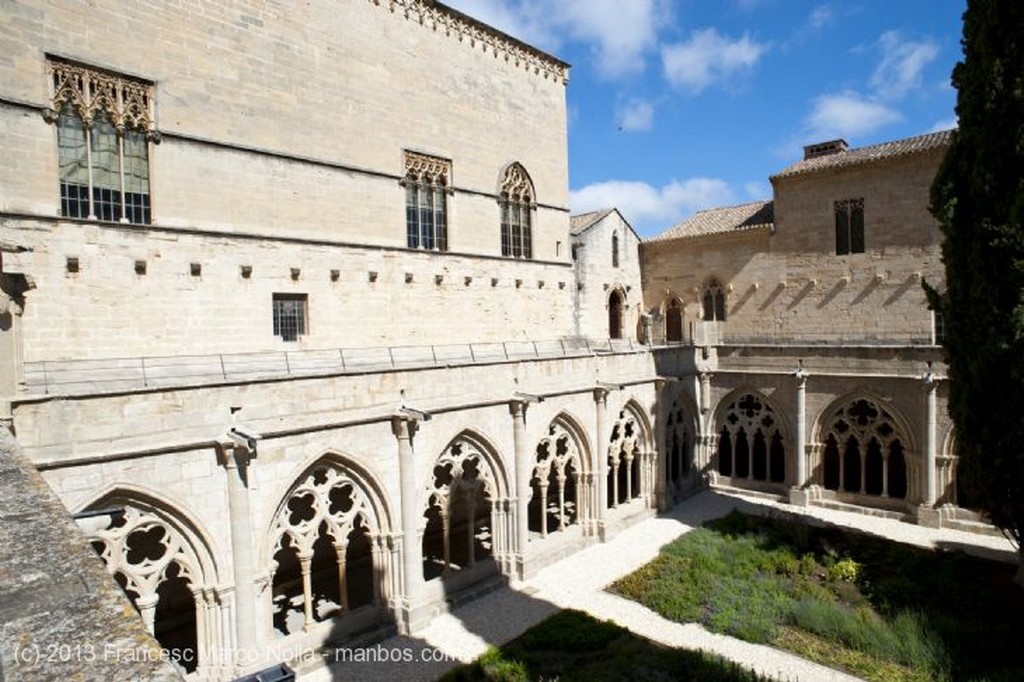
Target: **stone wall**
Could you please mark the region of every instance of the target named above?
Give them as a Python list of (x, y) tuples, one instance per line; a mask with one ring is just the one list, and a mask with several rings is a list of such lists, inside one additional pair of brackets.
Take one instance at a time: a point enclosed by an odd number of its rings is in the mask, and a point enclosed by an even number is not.
[[(933, 323), (921, 285), (922, 279), (941, 289), (944, 276), (939, 249), (940, 235), (937, 224), (927, 211), (929, 186), (942, 155), (934, 151), (864, 165), (774, 179), (775, 232), (755, 230), (645, 243), (642, 252), (646, 307), (663, 306), (666, 289), (685, 300), (687, 320), (700, 319), (699, 293), (706, 279), (717, 278), (727, 289), (727, 320), (722, 327), (723, 339), (781, 342), (828, 341), (906, 343), (932, 343)], [(851, 198), (864, 198), (866, 250), (861, 254), (836, 255), (833, 202)]]
[[(576, 299), (574, 307), (578, 335), (594, 338), (607, 338), (609, 334), (609, 298), (614, 291), (622, 297), (622, 338), (636, 340), (642, 307), (641, 275), (639, 256), (640, 240), (618, 211), (613, 210), (595, 224), (573, 238), (573, 247), (575, 255)], [(612, 264), (612, 235), (618, 238), (619, 260), (618, 266)]]

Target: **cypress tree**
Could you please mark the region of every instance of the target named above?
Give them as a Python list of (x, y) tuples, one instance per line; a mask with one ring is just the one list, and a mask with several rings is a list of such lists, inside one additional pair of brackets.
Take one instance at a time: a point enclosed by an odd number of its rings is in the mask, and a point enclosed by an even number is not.
[[(943, 313), (946, 333), (943, 345), (950, 376), (949, 411), (956, 428), (956, 448), (962, 505), (979, 508), (1017, 544), (1019, 556), (1024, 559), (1020, 544), (1024, 520), (1024, 226), (1024, 3), (1019, 0), (969, 0), (963, 19), (963, 60), (954, 67), (952, 81), (957, 90), (958, 127), (931, 189), (931, 212), (940, 223), (943, 235), (942, 256), (945, 268), (945, 292), (927, 288), (931, 305)], [(1024, 587), (1024, 560), (1015, 579)]]

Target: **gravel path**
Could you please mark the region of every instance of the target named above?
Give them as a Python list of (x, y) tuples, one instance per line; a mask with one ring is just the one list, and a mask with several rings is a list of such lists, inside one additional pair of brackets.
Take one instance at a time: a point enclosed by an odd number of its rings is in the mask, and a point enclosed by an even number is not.
[[(377, 661), (340, 663), (301, 674), (303, 682), (324, 682), (328, 680), (432, 680), (454, 665), (475, 659), (491, 644), (504, 644), (558, 609), (577, 608), (604, 620), (612, 620), (638, 634), (669, 646), (709, 651), (781, 680), (844, 681), (856, 678), (810, 662), (786, 652), (712, 633), (697, 624), (680, 624), (665, 619), (634, 602), (605, 592), (604, 587), (653, 559), (662, 546), (709, 519), (720, 517), (735, 507), (755, 513), (795, 513), (916, 545), (957, 547), (980, 555), (1015, 561), (1017, 556), (1007, 540), (952, 530), (930, 529), (889, 519), (820, 508), (803, 509), (720, 490), (707, 490), (684, 502), (668, 514), (644, 521), (623, 531), (607, 543), (593, 545), (540, 571), (534, 578), (487, 595), (436, 619), (415, 637), (395, 637), (368, 648)], [(393, 661), (397, 654), (413, 660)], [(435, 661), (430, 659), (446, 656), (455, 660)]]

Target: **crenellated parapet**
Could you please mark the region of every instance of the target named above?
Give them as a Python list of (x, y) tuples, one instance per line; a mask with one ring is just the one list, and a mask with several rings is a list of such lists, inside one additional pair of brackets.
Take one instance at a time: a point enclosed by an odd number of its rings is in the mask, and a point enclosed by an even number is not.
[(474, 48), (478, 47), (485, 53), (489, 53), (527, 71), (541, 76), (546, 79), (560, 79), (564, 83), (568, 82), (569, 65), (562, 61), (536, 48), (530, 46), (502, 32), (433, 0), (369, 0), (372, 4), (389, 9), (393, 13), (402, 15), (407, 19), (468, 44)]

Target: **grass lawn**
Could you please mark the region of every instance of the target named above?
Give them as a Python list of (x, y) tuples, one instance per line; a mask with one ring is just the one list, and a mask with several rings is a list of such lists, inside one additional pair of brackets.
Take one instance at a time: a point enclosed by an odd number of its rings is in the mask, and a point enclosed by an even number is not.
[(549, 617), (500, 649), (493, 647), (474, 663), (455, 669), (440, 679), (446, 682), (464, 682), (484, 680), (499, 682), (523, 682), (535, 680), (585, 681), (590, 682), (629, 680), (646, 681), (759, 682), (766, 679), (723, 659), (698, 652), (665, 648), (612, 623), (599, 621), (580, 611), (566, 610)]
[(973, 558), (959, 551), (935, 552), (833, 527), (818, 528), (793, 519), (752, 517), (735, 511), (666, 545), (655, 560), (613, 584), (610, 590), (641, 603), (665, 617), (680, 622), (700, 622), (713, 631), (788, 650), (803, 657), (874, 681), (989, 680), (1024, 680), (1024, 592), (1012, 582), (1015, 566)]

